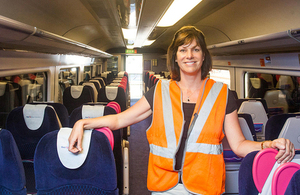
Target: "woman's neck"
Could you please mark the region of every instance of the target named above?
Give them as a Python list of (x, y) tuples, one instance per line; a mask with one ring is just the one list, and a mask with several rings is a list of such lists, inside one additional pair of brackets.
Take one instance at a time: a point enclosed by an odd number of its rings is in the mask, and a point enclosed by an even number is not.
[(181, 88), (186, 89), (195, 90), (200, 88), (203, 80), (202, 81), (201, 77), (196, 77), (192, 76), (188, 77), (187, 76), (183, 76), (180, 81), (178, 81), (179, 84)]

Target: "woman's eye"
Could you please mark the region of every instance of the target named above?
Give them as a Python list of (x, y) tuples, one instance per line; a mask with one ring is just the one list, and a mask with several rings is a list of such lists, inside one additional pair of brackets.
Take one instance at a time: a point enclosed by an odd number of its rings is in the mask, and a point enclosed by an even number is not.
[(180, 49), (180, 52), (185, 52), (185, 49)]

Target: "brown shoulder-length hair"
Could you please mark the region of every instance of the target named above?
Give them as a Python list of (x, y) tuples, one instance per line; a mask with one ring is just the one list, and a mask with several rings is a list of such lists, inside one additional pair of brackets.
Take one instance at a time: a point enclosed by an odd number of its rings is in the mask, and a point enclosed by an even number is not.
[(168, 49), (167, 54), (167, 66), (169, 70), (171, 73), (171, 79), (178, 81), (180, 81), (181, 77), (180, 76), (180, 69), (176, 61), (175, 62), (177, 51), (179, 46), (184, 45), (186, 45), (190, 43), (194, 40), (196, 40), (197, 45), (200, 46), (204, 55), (204, 60), (201, 69), (201, 77), (202, 81), (208, 74), (212, 67), (212, 61), (211, 56), (207, 48), (204, 35), (202, 32), (193, 26), (184, 26), (175, 33), (172, 41)]

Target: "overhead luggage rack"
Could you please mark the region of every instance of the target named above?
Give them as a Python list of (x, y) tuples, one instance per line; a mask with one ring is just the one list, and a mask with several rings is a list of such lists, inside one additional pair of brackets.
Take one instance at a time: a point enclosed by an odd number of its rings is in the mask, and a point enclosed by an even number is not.
[(253, 54), (268, 53), (291, 52), (296, 52), (300, 50), (300, 29), (292, 29), (294, 30), (289, 30), (281, 32), (270, 34), (241, 39), (222, 43), (210, 45), (207, 47), (212, 55), (230, 55)]
[(112, 57), (112, 55), (98, 49), (82, 43), (69, 39), (59, 35), (48, 32), (43, 30), (11, 19), (0, 15), (0, 32), (1, 30), (0, 39), (0, 48), (3, 50), (17, 50), (37, 52), (41, 53), (60, 54), (74, 54), (93, 57), (97, 57), (108, 58)]

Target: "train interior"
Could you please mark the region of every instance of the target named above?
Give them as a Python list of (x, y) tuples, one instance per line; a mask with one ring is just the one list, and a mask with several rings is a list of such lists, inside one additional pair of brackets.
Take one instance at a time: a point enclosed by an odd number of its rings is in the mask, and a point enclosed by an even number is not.
[[(0, 192), (13, 188), (15, 194), (47, 194), (63, 184), (72, 185), (66, 182), (71, 177), (77, 181), (89, 182), (97, 187), (96, 193), (121, 194), (152, 194), (147, 188), (147, 168), (149, 148), (145, 132), (151, 123), (151, 116), (143, 121), (112, 133), (104, 128), (89, 133), (93, 135), (88, 141), (91, 145), (103, 139), (100, 143), (106, 156), (105, 161), (114, 165), (103, 170), (90, 171), (85, 164), (79, 166), (79, 173), (73, 173), (77, 168), (65, 168), (55, 156), (60, 154), (52, 153), (43, 156), (49, 160), (49, 165), (39, 159), (47, 150), (36, 149), (37, 145), (54, 145), (51, 140), (62, 135), (57, 130), (64, 128), (69, 133), (75, 122), (82, 118), (93, 118), (101, 115), (116, 114), (135, 104), (159, 79), (170, 79), (170, 73), (166, 67), (167, 50), (175, 32), (184, 25), (193, 25), (205, 34), (207, 46), (213, 58), (213, 68), (207, 77), (227, 84), (230, 90), (235, 92), (240, 124), (246, 139), (258, 141), (271, 140), (282, 137), (290, 139), (295, 146), (295, 150), (300, 150), (299, 122), (300, 118), (300, 17), (300, 1), (292, 0), (285, 1), (277, 0), (202, 0), (193, 9), (172, 25), (159, 24), (164, 15), (175, 0), (54, 0), (50, 1), (42, 0), (0, 0), (0, 129), (2, 154), (7, 151), (4, 140), (15, 140), (16, 144), (9, 145), (17, 155), (16, 169), (12, 163), (0, 168)], [(265, 179), (262, 183), (243, 173), (248, 168), (243, 161), (255, 155), (251, 154), (244, 159), (233, 154), (225, 138), (223, 142), (226, 173), (225, 194), (243, 194), (247, 188), (254, 193), (274, 194), (277, 186), (283, 187), (282, 194), (286, 191), (295, 193), (296, 188), (286, 183), (273, 184), (267, 175), (261, 176), (259, 171), (255, 176)], [(40, 173), (47, 167), (57, 167), (51, 175), (64, 178), (63, 182)], [(294, 165), (288, 180), (299, 186), (299, 181), (292, 175), (300, 174), (299, 167)], [(84, 173), (104, 174), (100, 182), (90, 181)], [(21, 174), (10, 180), (6, 176), (19, 169)], [(271, 162), (268, 174), (278, 168), (275, 162)], [(77, 185), (70, 190), (87, 190), (85, 186)], [(51, 117), (47, 120), (35, 122), (40, 116)], [(293, 163), (300, 164), (297, 154)], [(45, 132), (32, 131), (46, 127)], [(103, 165), (103, 160), (91, 159)], [(271, 150), (265, 156), (277, 153)], [(52, 179), (49, 186), (45, 178)], [(27, 129), (21, 133), (17, 132), (21, 128)], [(26, 130), (28, 138), (22, 137)], [(109, 185), (104, 185), (106, 180), (110, 180)], [(28, 126), (32, 121), (36, 127)], [(10, 185), (18, 180), (20, 184)], [(9, 134), (6, 130), (12, 133), (13, 139)], [(89, 96), (81, 99), (81, 95)], [(291, 170), (288, 166), (283, 170)]]

